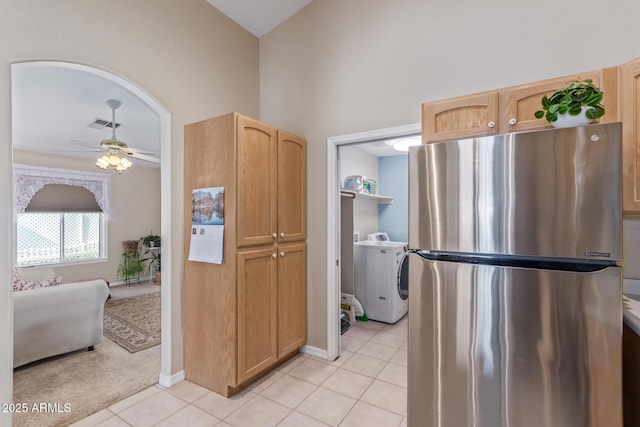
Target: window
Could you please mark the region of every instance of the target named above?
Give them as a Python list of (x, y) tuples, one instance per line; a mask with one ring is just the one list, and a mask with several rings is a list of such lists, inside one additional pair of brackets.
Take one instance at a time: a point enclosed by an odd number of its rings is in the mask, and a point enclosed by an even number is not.
[(16, 193), (15, 205), (17, 212), (17, 265), (22, 266), (61, 263), (88, 262), (106, 259), (107, 236), (106, 227), (110, 210), (110, 174), (14, 164), (14, 173)]
[(104, 214), (100, 212), (90, 212), (86, 213), (70, 212), (51, 213), (36, 212), (32, 213), (22, 213), (17, 215), (17, 266), (40, 265), (45, 264), (83, 262), (105, 258), (104, 243), (105, 230), (104, 219)]

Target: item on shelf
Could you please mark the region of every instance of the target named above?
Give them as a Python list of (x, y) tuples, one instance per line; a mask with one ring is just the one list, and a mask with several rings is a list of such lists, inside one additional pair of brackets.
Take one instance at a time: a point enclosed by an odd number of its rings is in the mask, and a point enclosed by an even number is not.
[(361, 175), (352, 175), (346, 177), (344, 181), (344, 186), (342, 187), (346, 190), (350, 190), (358, 192), (363, 192), (363, 184), (365, 177)]
[[(604, 106), (601, 104), (603, 97), (603, 93), (598, 87), (594, 85), (592, 79), (588, 79), (581, 81), (575, 80), (565, 87), (554, 91), (550, 98), (545, 95), (541, 99), (542, 109), (533, 113), (538, 120), (544, 118), (555, 127), (567, 127), (586, 124), (590, 121), (603, 116), (605, 112)], [(580, 121), (566, 125), (556, 126), (555, 122), (563, 116), (567, 114), (571, 116), (576, 117), (583, 114), (584, 118)]]
[(376, 195), (377, 193), (377, 181), (374, 179), (369, 178), (365, 178), (364, 181), (363, 187), (365, 192), (369, 194)]

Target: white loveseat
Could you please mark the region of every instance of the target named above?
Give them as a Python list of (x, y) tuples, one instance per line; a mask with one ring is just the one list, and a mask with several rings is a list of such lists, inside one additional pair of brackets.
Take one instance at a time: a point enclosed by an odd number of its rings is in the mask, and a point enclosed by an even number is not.
[[(84, 348), (90, 349), (102, 341), (104, 304), (109, 295), (108, 285), (103, 279), (68, 283), (54, 286), (18, 291), (14, 291), (14, 368), (34, 361)], [(24, 279), (36, 281), (53, 278), (53, 268), (34, 268), (18, 269)]]

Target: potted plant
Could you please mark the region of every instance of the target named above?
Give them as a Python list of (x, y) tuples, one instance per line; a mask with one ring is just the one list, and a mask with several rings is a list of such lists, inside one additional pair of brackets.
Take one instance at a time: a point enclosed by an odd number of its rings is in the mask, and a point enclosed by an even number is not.
[(161, 239), (159, 235), (156, 235), (152, 232), (148, 235), (140, 238), (140, 242), (145, 246), (148, 247), (160, 247)]
[(120, 263), (118, 267), (117, 276), (123, 278), (126, 284), (129, 284), (133, 278), (138, 278), (139, 274), (144, 271), (144, 264), (140, 258), (138, 251), (125, 251), (122, 255)]
[(544, 96), (541, 101), (542, 109), (535, 112), (535, 117), (539, 119), (544, 117), (550, 123), (556, 127), (568, 127), (565, 125), (558, 126), (557, 120), (565, 116), (571, 116), (575, 117), (584, 114), (585, 120), (583, 123), (575, 123), (567, 125), (572, 126), (582, 124), (586, 124), (590, 121), (603, 116), (605, 112), (604, 106), (601, 103), (603, 96), (603, 92), (597, 87), (590, 78), (582, 81), (574, 81), (564, 88), (554, 91), (550, 97)]
[(124, 252), (126, 253), (138, 251), (138, 247), (139, 243), (137, 240), (124, 240), (126, 241), (122, 241), (122, 247)]

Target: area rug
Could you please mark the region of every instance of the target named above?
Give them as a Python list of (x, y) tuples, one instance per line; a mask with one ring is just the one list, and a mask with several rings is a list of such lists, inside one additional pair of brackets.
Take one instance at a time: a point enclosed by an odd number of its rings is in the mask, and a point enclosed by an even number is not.
[(131, 353), (146, 349), (160, 344), (161, 331), (160, 312), (160, 292), (157, 293), (107, 301), (104, 310), (104, 335)]

